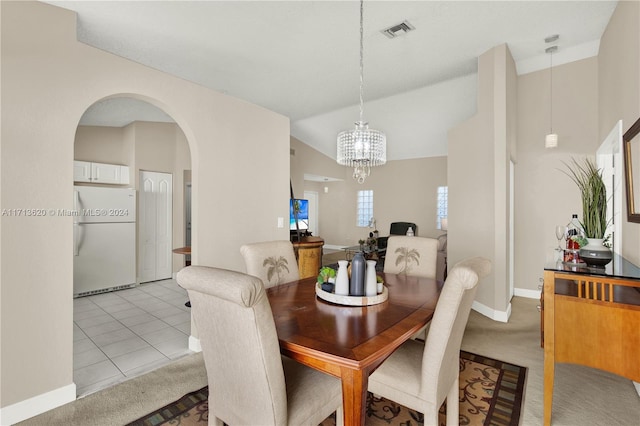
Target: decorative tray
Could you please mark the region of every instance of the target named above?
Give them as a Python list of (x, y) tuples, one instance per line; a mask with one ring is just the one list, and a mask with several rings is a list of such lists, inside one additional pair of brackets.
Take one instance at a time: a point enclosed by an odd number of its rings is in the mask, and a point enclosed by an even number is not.
[(388, 298), (388, 292), (387, 287), (383, 285), (382, 293), (378, 294), (375, 296), (362, 296), (364, 297), (354, 296), (336, 295), (336, 294), (324, 291), (320, 286), (320, 283), (316, 283), (316, 295), (320, 298), (326, 301), (337, 304), (351, 306), (365, 306), (379, 304), (387, 300)]

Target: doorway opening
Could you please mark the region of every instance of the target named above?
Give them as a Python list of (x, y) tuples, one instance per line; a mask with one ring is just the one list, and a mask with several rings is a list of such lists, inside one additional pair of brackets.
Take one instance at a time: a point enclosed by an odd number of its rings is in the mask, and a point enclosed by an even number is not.
[[(186, 245), (184, 179), (185, 171), (191, 169), (191, 152), (186, 136), (172, 118), (150, 103), (128, 97), (119, 97), (98, 101), (86, 110), (76, 130), (74, 150), (74, 159), (83, 162), (101, 164), (102, 175), (111, 170), (109, 182), (74, 182), (74, 185), (99, 188), (103, 191), (116, 188), (133, 192), (136, 198), (133, 208), (133, 247), (130, 258), (134, 271), (131, 288), (117, 290), (117, 285), (110, 289), (74, 299), (74, 327), (73, 374), (77, 395), (82, 396), (108, 387), (134, 376), (150, 371), (189, 353), (188, 340), (191, 333), (191, 313), (185, 302), (188, 298), (185, 292), (171, 276), (184, 266), (184, 256), (172, 254), (172, 248)], [(152, 251), (140, 235), (141, 227), (151, 228), (149, 217), (154, 219), (156, 229), (162, 229), (154, 234), (155, 254), (151, 256)], [(155, 259), (154, 276), (149, 271), (149, 258)], [(149, 207), (154, 204), (164, 206), (160, 210)], [(128, 179), (120, 179), (127, 171)]]

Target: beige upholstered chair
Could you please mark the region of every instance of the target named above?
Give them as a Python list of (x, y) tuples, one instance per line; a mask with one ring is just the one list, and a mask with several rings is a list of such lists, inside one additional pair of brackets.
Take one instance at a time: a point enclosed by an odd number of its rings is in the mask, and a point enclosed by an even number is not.
[(272, 287), (284, 283), (294, 281), (299, 279), (299, 270), (292, 243), (289, 241), (277, 241), (263, 242), (243, 245), (240, 250), (245, 262), (247, 273), (262, 280), (266, 288)]
[(368, 390), (400, 404), (423, 413), (425, 425), (438, 425), (438, 410), (446, 398), (447, 402), (447, 426), (459, 424), (459, 355), (462, 338), (477, 288), (478, 279), (489, 274), (491, 267), (491, 261), (478, 257), (465, 260), (455, 265), (449, 274), (440, 296), (425, 343), (409, 339), (397, 350), (370, 376)]
[(436, 239), (412, 236), (391, 236), (388, 240), (387, 248), (384, 266), (384, 273), (404, 274), (429, 278), (436, 278), (436, 266), (438, 242)]
[(336, 410), (340, 424), (342, 417), (342, 396), (340, 380), (281, 356), (272, 311), (261, 280), (239, 272), (200, 266), (190, 266), (180, 271), (177, 276), (178, 284), (187, 290), (192, 304), (192, 312), (202, 348), (209, 385), (209, 425), (252, 425), (316, 425), (320, 423)]
[[(438, 249), (438, 240), (434, 239), (414, 236), (389, 236), (384, 266), (384, 273), (405, 274), (411, 276), (417, 276), (429, 278), (436, 278)], [(427, 325), (415, 334), (412, 338), (425, 340), (426, 335)]]

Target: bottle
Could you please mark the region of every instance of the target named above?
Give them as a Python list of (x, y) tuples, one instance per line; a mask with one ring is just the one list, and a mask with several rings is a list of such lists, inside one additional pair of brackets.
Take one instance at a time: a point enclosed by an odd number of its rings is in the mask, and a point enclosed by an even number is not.
[(406, 234), (406, 236), (414, 236), (414, 231), (412, 227), (410, 226), (407, 231)]
[(567, 226), (567, 236), (566, 245), (567, 249), (571, 249), (575, 250), (579, 249), (578, 243), (570, 238), (576, 236), (583, 235), (583, 231), (579, 222), (577, 214), (573, 214), (571, 220)]
[(352, 261), (352, 267), (351, 278), (349, 288), (349, 296), (358, 296), (360, 297), (365, 295), (364, 285), (365, 283), (365, 260), (362, 252), (358, 252), (354, 257)]
[(348, 260), (339, 260), (338, 263), (339, 267), (336, 275), (334, 291), (335, 295), (349, 295), (349, 287), (348, 264)]
[(376, 264), (376, 260), (366, 260), (366, 274), (365, 295), (368, 297), (372, 297), (377, 295), (377, 285), (376, 268), (375, 270)]

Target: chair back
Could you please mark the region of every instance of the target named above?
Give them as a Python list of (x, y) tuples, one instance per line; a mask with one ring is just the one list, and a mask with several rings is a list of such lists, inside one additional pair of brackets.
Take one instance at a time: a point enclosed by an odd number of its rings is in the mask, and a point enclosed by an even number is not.
[(299, 270), (292, 243), (290, 241), (282, 240), (256, 243), (244, 245), (240, 248), (248, 274), (260, 278), (263, 282), (266, 288), (272, 287), (284, 283), (294, 281), (299, 279)]
[(414, 230), (414, 235), (418, 236), (418, 231), (416, 223), (404, 222), (393, 222), (390, 226), (389, 235), (405, 235), (409, 228), (410, 227)]
[(479, 279), (488, 275), (491, 270), (491, 262), (487, 259), (479, 257), (464, 260), (456, 264), (448, 275), (437, 304), (427, 337), (422, 362), (422, 385), (420, 391), (421, 397), (430, 401), (434, 401), (437, 407), (444, 401), (453, 383), (457, 380), (459, 373), (459, 354), (463, 335), (475, 296)]
[(430, 278), (436, 278), (437, 253), (438, 241), (431, 238), (400, 236), (389, 236), (384, 265), (384, 273), (405, 274), (411, 276), (416, 276)]
[(262, 283), (258, 278), (238, 272), (202, 266), (190, 266), (180, 271), (177, 276), (178, 284), (187, 290), (192, 307), (192, 313), (200, 340), (209, 384), (209, 418), (217, 418), (228, 424), (287, 424), (287, 400), (284, 373), (276, 330), (271, 308)]

